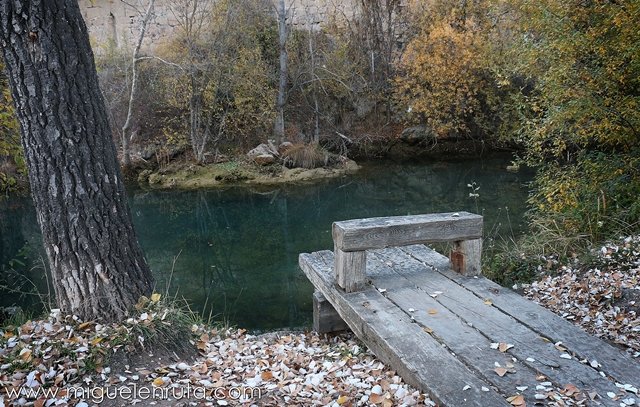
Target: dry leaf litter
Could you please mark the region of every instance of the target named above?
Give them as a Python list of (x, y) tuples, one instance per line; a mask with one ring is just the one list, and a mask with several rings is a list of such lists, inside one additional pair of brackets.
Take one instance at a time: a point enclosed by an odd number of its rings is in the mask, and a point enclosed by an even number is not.
[(640, 357), (640, 236), (626, 238), (617, 243), (608, 243), (599, 250), (591, 266), (582, 266), (577, 260), (570, 265), (561, 266), (557, 275), (547, 277), (524, 288), (527, 297), (552, 310), (564, 318), (581, 326), (588, 332), (622, 346), (634, 357)]
[[(258, 336), (248, 334), (243, 330), (218, 331), (194, 324), (192, 344), (199, 350), (199, 357), (192, 363), (179, 362), (157, 366), (126, 366), (124, 371), (111, 371), (105, 357), (117, 351), (131, 352), (130, 346), (115, 340), (123, 331), (131, 333), (136, 325), (164, 323), (162, 309), (144, 312), (120, 325), (103, 325), (81, 321), (76, 317), (64, 317), (55, 309), (47, 319), (28, 322), (18, 328), (0, 330), (0, 406), (88, 406), (100, 399), (74, 399), (64, 390), (71, 387), (111, 388), (115, 386), (146, 386), (172, 389), (170, 395), (182, 394), (177, 389), (185, 390), (187, 386), (205, 388), (210, 391), (208, 400), (200, 395), (183, 405), (337, 406), (397, 406), (436, 405), (424, 395), (409, 386), (393, 371), (387, 368), (352, 335), (343, 335), (330, 338), (311, 333), (269, 334)], [(171, 402), (130, 398), (127, 404), (152, 405), (175, 405)], [(34, 397), (24, 393), (17, 397), (9, 392), (21, 389), (28, 391), (40, 389), (53, 391), (46, 397), (41, 393)], [(228, 393), (231, 388), (241, 389), (242, 395)], [(260, 394), (245, 391), (252, 388), (260, 388)], [(98, 395), (106, 399), (109, 393), (105, 390)], [(144, 344), (144, 337), (137, 337), (140, 344)]]

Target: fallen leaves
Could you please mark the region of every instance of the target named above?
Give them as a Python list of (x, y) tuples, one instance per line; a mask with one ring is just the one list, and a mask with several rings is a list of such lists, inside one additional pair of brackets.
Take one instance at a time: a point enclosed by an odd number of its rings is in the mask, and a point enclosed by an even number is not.
[(509, 371), (506, 368), (502, 367), (498, 367), (494, 369), (494, 370), (498, 376), (502, 377)]
[(516, 395), (508, 398), (507, 397), (507, 402), (514, 406), (525, 406), (525, 400), (523, 395)]
[[(103, 365), (103, 355), (118, 350), (130, 352), (120, 340), (114, 341), (116, 332), (128, 332), (129, 327), (136, 325), (167, 324), (161, 317), (163, 311), (156, 306), (148, 308), (160, 299), (152, 296), (145, 301), (146, 307), (119, 326), (104, 326), (80, 321), (54, 312), (48, 319), (30, 322), (13, 330), (0, 331), (0, 406), (7, 405), (7, 389), (23, 387), (34, 389), (55, 386), (61, 389), (82, 383), (104, 387), (125, 385), (132, 383), (179, 391), (187, 386), (204, 388), (257, 387), (262, 391), (262, 405), (310, 406), (315, 405), (349, 406), (370, 405), (389, 407), (399, 405), (435, 405), (427, 396), (407, 385), (396, 373), (383, 365), (350, 334), (327, 339), (311, 333), (269, 334), (254, 337), (243, 330), (210, 330), (198, 325), (192, 327), (193, 335), (190, 341), (200, 354), (199, 358), (191, 362), (180, 361), (166, 365), (126, 366), (124, 371), (113, 372), (109, 366)], [(83, 402), (70, 399), (65, 391), (61, 391), (55, 399), (31, 399), (24, 397), (25, 404), (37, 406), (68, 405), (84, 406)], [(218, 405), (236, 405), (220, 399)], [(86, 369), (89, 363), (98, 365), (91, 370)]]
[(500, 343), (491, 343), (490, 346), (491, 349), (496, 349), (503, 353), (514, 347), (514, 345), (503, 342), (498, 342)]
[[(605, 244), (596, 254), (589, 265), (582, 265), (576, 260), (567, 265), (559, 267), (559, 273), (545, 277), (529, 286), (525, 286), (525, 293), (527, 297), (550, 309), (566, 319), (581, 326), (589, 332), (612, 341), (629, 349), (633, 356), (640, 357), (640, 292), (638, 288), (640, 280), (640, 236), (626, 237), (619, 242)], [(563, 351), (561, 344), (556, 344), (559, 351)]]

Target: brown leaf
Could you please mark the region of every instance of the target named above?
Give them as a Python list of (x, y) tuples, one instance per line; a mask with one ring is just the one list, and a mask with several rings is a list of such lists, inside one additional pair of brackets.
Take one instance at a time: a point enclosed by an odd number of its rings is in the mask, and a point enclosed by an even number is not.
[(369, 398), (369, 400), (371, 403), (378, 404), (382, 403), (384, 401), (384, 397), (381, 395), (377, 395), (379, 394), (372, 393)]
[(516, 406), (526, 406), (525, 400), (523, 395), (517, 395), (515, 396), (514, 396), (507, 398), (507, 400), (511, 405)]
[(564, 387), (563, 393), (568, 396), (573, 396), (574, 394), (579, 392), (579, 390), (575, 385), (571, 384), (566, 384)]
[(502, 377), (507, 373), (507, 369), (502, 367), (498, 367), (493, 370), (501, 377)]
[(504, 352), (502, 353), (506, 352), (509, 349), (513, 347), (514, 347), (514, 345), (502, 342), (499, 344), (498, 350), (499, 348), (500, 352)]
[[(263, 371), (262, 373), (261, 371), (261, 376), (262, 380), (267, 381), (272, 379), (273, 377), (273, 373), (270, 371)], [(341, 404), (340, 402), (339, 404)]]

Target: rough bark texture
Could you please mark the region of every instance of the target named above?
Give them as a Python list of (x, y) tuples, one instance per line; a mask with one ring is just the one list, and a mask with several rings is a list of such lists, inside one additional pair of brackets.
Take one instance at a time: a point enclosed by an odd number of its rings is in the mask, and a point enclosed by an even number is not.
[(54, 283), (58, 304), (64, 311), (76, 314), (85, 319), (113, 320), (123, 317), (128, 309), (143, 295), (149, 294), (152, 288), (152, 277), (137, 241), (133, 228), (103, 99), (99, 87), (87, 30), (76, 1), (70, 0), (22, 1), (0, 0), (0, 42), (5, 60), (18, 116), (34, 200)]

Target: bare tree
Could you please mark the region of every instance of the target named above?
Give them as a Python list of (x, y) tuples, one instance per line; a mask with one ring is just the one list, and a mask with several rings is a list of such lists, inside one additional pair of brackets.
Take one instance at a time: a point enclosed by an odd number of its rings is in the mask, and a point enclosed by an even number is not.
[(277, 146), (284, 140), (285, 123), (284, 118), (284, 111), (286, 99), (288, 76), (288, 67), (287, 40), (289, 33), (287, 22), (287, 10), (285, 0), (279, 0), (277, 8), (278, 29), (279, 47), (279, 84), (276, 105), (276, 118), (274, 128), (274, 135)]
[[(140, 51), (146, 32), (148, 24), (152, 18), (155, 0), (149, 0), (147, 8), (142, 18), (139, 34), (132, 56), (132, 67), (131, 65), (132, 74), (131, 85), (129, 97), (127, 115), (122, 130), (122, 148), (123, 164), (125, 167), (130, 165), (131, 159), (129, 146), (129, 142), (133, 139), (133, 134), (129, 134), (131, 127), (134, 106), (135, 106), (138, 87), (138, 65), (141, 60), (140, 55)], [(123, 0), (123, 3), (128, 4)]]

